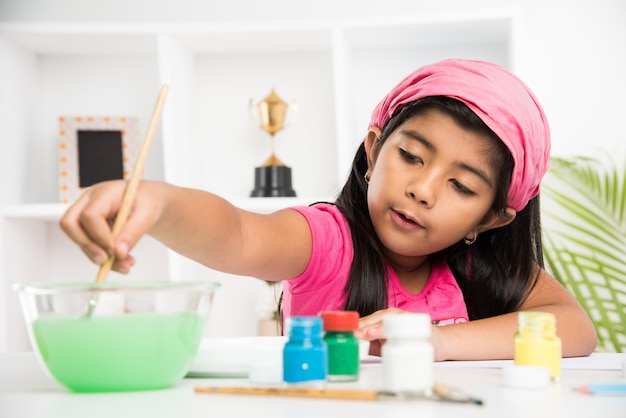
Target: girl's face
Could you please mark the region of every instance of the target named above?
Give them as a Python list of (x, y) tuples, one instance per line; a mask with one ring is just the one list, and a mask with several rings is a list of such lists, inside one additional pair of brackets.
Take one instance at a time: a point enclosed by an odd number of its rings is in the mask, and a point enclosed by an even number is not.
[(388, 258), (426, 256), (455, 244), (466, 237), (470, 239), (477, 233), (510, 223), (516, 214), (509, 208), (505, 214), (496, 215), (489, 211), (496, 193), (496, 175), (490, 165), (489, 160), (490, 145), (489, 140), (480, 135), (460, 127), (450, 116), (436, 109), (431, 109), (406, 121), (393, 132), (381, 146), (376, 143), (380, 132), (370, 131), (366, 143), (370, 177), (368, 189), (368, 205), (373, 225), (380, 240), (386, 249)]

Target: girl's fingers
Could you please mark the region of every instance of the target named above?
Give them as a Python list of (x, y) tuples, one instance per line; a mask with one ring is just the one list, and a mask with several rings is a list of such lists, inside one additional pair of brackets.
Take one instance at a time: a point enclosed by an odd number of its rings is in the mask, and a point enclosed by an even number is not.
[(83, 211), (88, 202), (87, 196), (82, 196), (68, 209), (60, 221), (60, 227), (68, 236), (73, 241), (77, 244), (90, 260), (99, 265), (107, 259), (112, 241), (107, 245), (107, 243), (100, 243), (93, 239), (92, 232), (88, 229), (84, 227), (84, 222), (82, 218)]
[(128, 274), (130, 270), (135, 264), (135, 260), (133, 256), (129, 255), (123, 259), (116, 258), (113, 264), (112, 269), (117, 272), (123, 274)]
[(156, 223), (161, 207), (149, 193), (142, 193), (141, 185), (135, 199), (135, 203), (131, 210), (122, 230), (114, 238), (113, 233), (113, 221), (117, 215), (126, 184), (122, 181), (111, 181), (102, 183), (88, 188), (65, 213), (60, 221), (60, 227), (81, 249), (91, 261), (99, 265), (105, 262), (111, 254), (115, 255), (113, 270), (124, 274), (128, 273), (135, 263), (135, 259), (128, 254), (142, 236)]
[(113, 251), (114, 242), (111, 229), (110, 220), (115, 214), (118, 208), (120, 195), (123, 189), (124, 183), (107, 182), (107, 184), (94, 186), (86, 190), (68, 209), (60, 220), (59, 225), (71, 240), (75, 242), (90, 259), (97, 264), (104, 262)]
[(393, 313), (403, 313), (407, 312), (397, 308), (390, 308), (378, 311), (370, 315), (361, 318), (359, 322), (359, 327), (355, 334), (358, 338), (365, 340), (372, 341), (380, 339), (384, 339), (383, 318), (387, 315)]
[(406, 311), (396, 308), (390, 308), (378, 311), (370, 315), (361, 318), (359, 322), (359, 328), (355, 332), (355, 336), (360, 339), (370, 341), (370, 346), (369, 355), (380, 356), (382, 347), (386, 340), (385, 339), (383, 324), (383, 318), (387, 315), (391, 314), (406, 313)]
[(116, 237), (113, 250), (116, 256), (121, 259), (126, 259), (129, 253), (136, 244), (154, 225), (160, 212), (158, 204), (152, 199), (144, 198), (138, 194), (136, 201), (136, 205), (132, 208), (128, 218), (124, 227)]
[(402, 310), (397, 308), (387, 308), (389, 309), (380, 310), (373, 313), (367, 316), (360, 318), (359, 325), (360, 328), (365, 328), (373, 325), (378, 324), (382, 325), (382, 321), (383, 317), (391, 313), (406, 313)]
[(106, 261), (108, 257), (108, 253), (99, 246), (91, 245), (83, 245), (79, 247), (85, 255), (95, 264), (100, 265)]
[(355, 332), (355, 336), (360, 339), (370, 341), (376, 340), (384, 338), (384, 331), (382, 326), (382, 322), (374, 324), (367, 327), (360, 328)]

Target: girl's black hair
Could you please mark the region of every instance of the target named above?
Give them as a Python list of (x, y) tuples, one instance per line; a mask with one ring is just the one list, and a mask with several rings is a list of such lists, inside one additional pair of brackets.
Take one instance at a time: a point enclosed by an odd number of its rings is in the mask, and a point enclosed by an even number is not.
[[(470, 319), (478, 319), (515, 311), (519, 308), (536, 282), (538, 272), (535, 268), (535, 263), (543, 268), (543, 256), (541, 242), (539, 199), (538, 195), (506, 226), (483, 232), (473, 245), (468, 246), (462, 241), (434, 255), (446, 260), (463, 293)], [(335, 203), (347, 220), (351, 231), (354, 249), (354, 257), (345, 291), (347, 300), (343, 309), (358, 311), (362, 317), (388, 307), (386, 284), (387, 280), (386, 266), (380, 243), (372, 225), (367, 204), (367, 186), (364, 176), (368, 168), (364, 145), (362, 143), (355, 156), (350, 174)], [(447, 97), (438, 96), (424, 98), (403, 106), (386, 124), (379, 139), (379, 147), (404, 122), (433, 108), (440, 110), (451, 116), (461, 126), (488, 139), (490, 144), (490, 159), (498, 178), (496, 196), (490, 210), (494, 213), (503, 213), (507, 207), (507, 198), (514, 161), (504, 143), (463, 102)]]

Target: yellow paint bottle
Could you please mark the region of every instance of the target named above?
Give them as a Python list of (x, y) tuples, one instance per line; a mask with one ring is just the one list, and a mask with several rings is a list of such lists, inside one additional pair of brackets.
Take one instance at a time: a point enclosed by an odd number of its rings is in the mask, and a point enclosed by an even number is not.
[(559, 380), (561, 369), (560, 363), (562, 355), (561, 341), (556, 335), (556, 319), (554, 315), (550, 313), (538, 312), (518, 312), (518, 331), (515, 335), (514, 344), (514, 361), (516, 365), (537, 366), (547, 367), (550, 371), (551, 380)]

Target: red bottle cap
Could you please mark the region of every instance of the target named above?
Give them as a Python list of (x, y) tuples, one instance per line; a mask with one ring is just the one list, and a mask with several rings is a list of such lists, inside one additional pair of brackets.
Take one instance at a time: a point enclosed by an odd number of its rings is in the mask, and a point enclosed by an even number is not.
[(357, 330), (359, 323), (359, 313), (355, 311), (324, 311), (319, 314), (323, 321), (324, 331), (348, 331)]

